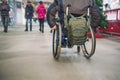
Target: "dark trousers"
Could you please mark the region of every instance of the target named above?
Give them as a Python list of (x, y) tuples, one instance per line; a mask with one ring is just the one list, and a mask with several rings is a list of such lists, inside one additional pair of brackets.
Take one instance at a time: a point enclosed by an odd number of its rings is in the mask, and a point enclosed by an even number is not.
[(28, 31), (28, 23), (30, 23), (30, 31), (32, 31), (32, 18), (27, 18), (26, 21), (26, 29), (24, 30)]
[(8, 30), (9, 20), (9, 16), (1, 16), (3, 25), (4, 27), (4, 32), (7, 32)]
[(39, 19), (39, 25), (40, 29), (38, 29), (44, 33), (44, 19)]

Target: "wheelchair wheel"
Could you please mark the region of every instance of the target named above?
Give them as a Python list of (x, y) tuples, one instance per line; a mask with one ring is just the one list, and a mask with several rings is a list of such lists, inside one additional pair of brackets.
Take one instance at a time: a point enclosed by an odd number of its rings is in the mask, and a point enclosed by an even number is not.
[(95, 53), (96, 45), (96, 40), (94, 32), (90, 25), (89, 21), (88, 20), (87, 25), (88, 29), (87, 38), (86, 42), (80, 47), (82, 47), (82, 51), (83, 51), (85, 57), (88, 59)]
[(53, 55), (54, 59), (57, 59), (55, 60), (59, 59), (59, 58), (61, 51), (61, 28), (59, 26), (55, 31), (54, 29), (53, 36), (53, 42), (52, 46), (53, 50)]

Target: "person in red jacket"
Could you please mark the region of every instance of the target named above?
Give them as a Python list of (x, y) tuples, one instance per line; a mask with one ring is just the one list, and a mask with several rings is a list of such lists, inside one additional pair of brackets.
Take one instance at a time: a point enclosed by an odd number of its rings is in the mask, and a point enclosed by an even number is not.
[(46, 9), (42, 1), (40, 1), (38, 7), (37, 5), (36, 12), (38, 17), (40, 29), (39, 29), (43, 34), (44, 32), (44, 22), (46, 13)]

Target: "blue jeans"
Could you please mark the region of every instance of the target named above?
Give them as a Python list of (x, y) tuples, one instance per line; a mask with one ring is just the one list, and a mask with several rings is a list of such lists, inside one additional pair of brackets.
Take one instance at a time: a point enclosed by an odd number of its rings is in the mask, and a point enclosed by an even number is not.
[(30, 23), (30, 31), (32, 31), (32, 18), (27, 18), (26, 21), (26, 31), (28, 31), (28, 23)]

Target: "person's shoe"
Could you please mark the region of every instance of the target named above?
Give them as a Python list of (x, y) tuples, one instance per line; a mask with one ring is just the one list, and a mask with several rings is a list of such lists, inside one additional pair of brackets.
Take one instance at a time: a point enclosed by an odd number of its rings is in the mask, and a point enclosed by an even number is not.
[(66, 48), (66, 44), (64, 43), (62, 43), (61, 46), (62, 48)]
[(5, 33), (7, 33), (7, 30), (4, 30)]
[(72, 46), (68, 41), (68, 48), (72, 48)]
[(67, 44), (66, 41), (67, 40), (63, 41), (62, 42), (61, 47), (64, 48), (65, 48)]
[(27, 31), (29, 30), (25, 30), (25, 32)]
[(38, 30), (41, 32), (41, 29)]

